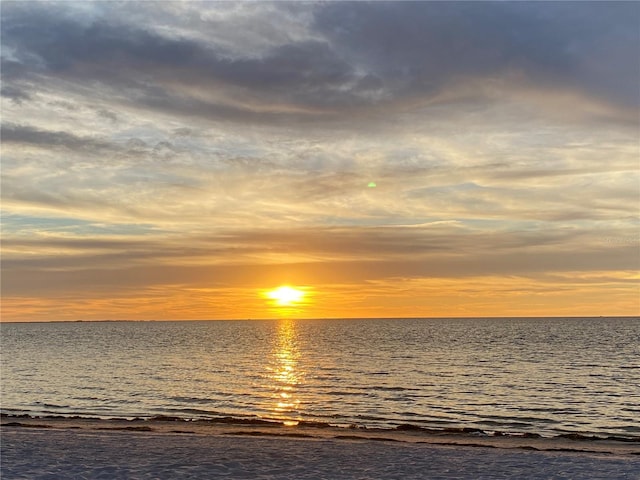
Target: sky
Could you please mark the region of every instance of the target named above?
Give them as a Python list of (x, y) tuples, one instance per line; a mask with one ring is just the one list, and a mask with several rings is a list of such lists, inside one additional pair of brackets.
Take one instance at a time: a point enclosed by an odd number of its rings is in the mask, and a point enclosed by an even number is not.
[[(296, 317), (412, 317), (640, 315), (640, 222), (640, 2), (168, 2), (45, 2), (4, 0), (1, 4), (2, 108), (2, 321), (216, 319)], [(286, 307), (269, 297), (269, 291), (284, 284), (305, 293), (300, 301)]]

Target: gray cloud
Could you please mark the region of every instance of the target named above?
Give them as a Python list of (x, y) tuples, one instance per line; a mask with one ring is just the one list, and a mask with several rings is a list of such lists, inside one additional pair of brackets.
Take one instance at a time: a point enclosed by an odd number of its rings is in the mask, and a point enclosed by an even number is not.
[[(631, 2), (548, 3), (530, 2), (370, 2), (334, 2), (317, 11), (315, 26), (355, 59), (363, 59), (368, 68), (411, 91), (424, 92), (439, 88), (460, 76), (496, 75), (510, 70), (523, 72), (533, 81), (572, 86), (576, 84), (624, 104), (630, 101), (637, 105), (640, 98), (637, 87), (640, 63), (638, 59), (640, 6)], [(592, 66), (600, 62), (607, 64), (606, 71), (595, 72)]]
[(74, 150), (88, 150), (92, 151), (113, 148), (113, 144), (94, 138), (80, 137), (70, 133), (62, 131), (47, 131), (23, 125), (11, 124), (3, 124), (1, 128), (1, 134), (3, 143), (12, 144), (12, 143), (36, 146), (44, 148), (48, 148), (63, 147)]
[[(128, 23), (126, 18), (106, 6), (102, 15), (87, 19), (71, 14), (61, 15), (62, 7), (43, 4), (11, 5), (3, 9), (2, 43), (13, 55), (3, 59), (8, 91), (28, 93), (27, 87), (35, 88), (49, 77), (81, 82), (91, 80), (119, 90), (135, 102), (170, 112), (246, 121), (253, 113), (256, 121), (268, 121), (269, 114), (284, 114), (286, 104), (313, 110), (322, 117), (323, 109), (350, 110), (355, 107), (385, 103), (419, 95), (433, 95), (452, 82), (467, 78), (502, 75), (511, 72), (521, 72), (532, 81), (573, 87), (580, 84), (586, 91), (626, 104), (638, 104), (638, 22), (640, 7), (635, 3), (577, 4), (413, 2), (336, 2), (309, 7), (316, 39), (292, 40), (271, 47), (258, 56), (230, 56), (222, 44), (155, 31)], [(290, 8), (288, 4), (274, 4), (273, 11), (259, 21), (276, 22), (277, 10)], [(205, 97), (224, 93), (225, 104)]]
[(23, 101), (31, 100), (31, 96), (26, 92), (18, 87), (7, 86), (0, 89), (0, 96), (11, 99), (13, 101), (18, 104), (22, 104)]
[[(306, 41), (275, 47), (263, 57), (228, 58), (216, 50), (215, 46), (181, 38), (164, 37), (146, 30), (137, 29), (123, 24), (112, 24), (105, 20), (87, 24), (36, 10), (18, 9), (3, 16), (3, 43), (14, 52), (15, 59), (5, 59), (4, 68), (10, 72), (9, 80), (40, 80), (49, 76), (79, 82), (91, 80), (112, 88), (127, 88), (129, 97), (141, 96), (143, 104), (167, 108), (171, 111), (187, 110), (197, 114), (200, 100), (181, 93), (182, 89), (195, 87), (205, 91), (228, 88), (259, 92), (270, 102), (285, 101), (296, 104), (321, 104), (321, 99), (334, 98), (343, 86), (354, 81), (352, 68), (338, 57), (324, 41)], [(205, 108), (211, 116), (232, 117), (237, 108), (210, 103)], [(176, 83), (182, 87), (176, 90)]]

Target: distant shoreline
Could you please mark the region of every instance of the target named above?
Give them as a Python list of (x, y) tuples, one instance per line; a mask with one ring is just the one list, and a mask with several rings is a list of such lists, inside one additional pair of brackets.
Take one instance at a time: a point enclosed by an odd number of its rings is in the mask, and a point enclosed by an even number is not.
[(353, 320), (395, 320), (399, 321), (406, 320), (497, 320), (521, 319), (523, 320), (564, 319), (584, 319), (584, 320), (605, 318), (614, 319), (625, 319), (640, 320), (640, 315), (619, 315), (569, 316), (556, 315), (552, 316), (476, 316), (440, 317), (339, 317), (313, 318), (261, 318), (211, 319), (109, 319), (88, 320), (84, 319), (68, 320), (18, 320), (0, 321), (0, 324), (51, 323), (140, 323), (163, 322), (241, 322), (264, 321), (279, 321), (283, 320), (302, 321), (330, 321)]

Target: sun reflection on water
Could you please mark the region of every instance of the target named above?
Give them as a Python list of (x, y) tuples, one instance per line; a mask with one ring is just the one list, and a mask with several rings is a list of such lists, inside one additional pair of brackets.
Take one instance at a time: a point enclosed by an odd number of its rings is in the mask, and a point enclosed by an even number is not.
[(277, 334), (270, 366), (270, 377), (273, 383), (273, 393), (274, 403), (271, 408), (276, 417), (281, 420), (287, 425), (296, 425), (300, 419), (299, 412), (300, 401), (296, 394), (296, 387), (302, 382), (302, 373), (298, 369), (299, 353), (297, 345), (297, 337), (294, 320), (284, 319), (278, 322)]

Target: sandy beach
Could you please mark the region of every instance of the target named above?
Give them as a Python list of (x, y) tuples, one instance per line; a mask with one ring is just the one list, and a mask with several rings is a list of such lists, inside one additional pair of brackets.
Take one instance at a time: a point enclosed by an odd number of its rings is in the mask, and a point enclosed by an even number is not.
[(89, 479), (161, 478), (302, 479), (405, 479), (413, 478), (472, 479), (526, 478), (531, 479), (587, 478), (592, 479), (640, 479), (640, 445), (634, 442), (580, 441), (561, 439), (478, 437), (471, 435), (427, 435), (408, 432), (385, 432), (306, 427), (293, 428), (227, 424), (215, 425), (194, 422), (57, 419), (5, 419), (2, 428), (2, 479), (84, 478)]

